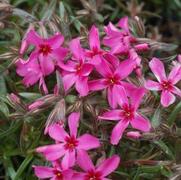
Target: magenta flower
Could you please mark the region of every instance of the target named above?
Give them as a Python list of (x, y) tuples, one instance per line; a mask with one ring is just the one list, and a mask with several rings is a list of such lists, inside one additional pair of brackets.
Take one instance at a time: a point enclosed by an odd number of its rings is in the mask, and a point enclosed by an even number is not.
[(150, 130), (151, 126), (149, 121), (138, 112), (138, 108), (140, 104), (141, 100), (145, 93), (145, 91), (143, 88), (139, 88), (134, 90), (133, 89), (130, 97), (130, 102), (127, 97), (123, 99), (118, 101), (119, 105), (120, 105), (121, 109), (110, 110), (110, 111), (104, 113), (103, 115), (99, 116), (100, 119), (107, 120), (119, 121), (115, 127), (113, 129), (111, 136), (111, 143), (115, 145), (116, 143), (117, 145), (119, 141), (122, 137), (124, 131), (128, 126), (130, 123), (133, 128), (134, 128), (144, 132), (148, 132)]
[(106, 52), (100, 48), (100, 44), (99, 33), (98, 29), (93, 25), (91, 28), (91, 29), (89, 33), (89, 42), (90, 50), (86, 50), (86, 56), (88, 60), (89, 63), (95, 65), (100, 64), (101, 62), (101, 56)]
[(140, 52), (145, 51), (149, 49), (149, 47), (147, 43), (143, 43), (139, 44), (137, 43), (137, 39), (132, 35), (131, 34), (129, 30), (128, 17), (122, 17), (118, 23), (118, 27), (119, 25), (120, 29), (117, 28), (111, 23), (106, 27), (105, 28), (106, 35), (103, 40), (104, 45), (105, 45), (111, 48), (110, 54), (114, 54), (127, 55), (129, 59), (135, 62), (135, 67), (136, 72), (139, 76), (141, 75), (140, 70), (141, 63), (141, 59), (137, 52)]
[(176, 87), (175, 85), (181, 78), (181, 65), (179, 64), (173, 67), (167, 78), (166, 75), (163, 63), (158, 59), (157, 58), (153, 58), (150, 62), (149, 65), (152, 71), (156, 77), (158, 81), (159, 82), (151, 81), (153, 80), (148, 80), (145, 85), (146, 88), (150, 90), (161, 91), (161, 103), (164, 107), (168, 107), (170, 105), (174, 103), (175, 99), (174, 93), (175, 94), (181, 97), (181, 90)]
[(59, 66), (64, 70), (63, 73), (63, 82), (65, 91), (68, 91), (75, 83), (75, 87), (81, 96), (85, 96), (87, 95), (89, 90), (88, 85), (88, 77), (92, 70), (93, 70), (93, 66), (90, 64), (85, 63), (85, 53), (81, 47), (79, 38), (75, 38), (77, 39), (73, 39), (70, 43), (70, 49), (73, 55), (72, 60), (70, 60), (65, 64), (61, 62), (60, 61)]
[(62, 167), (66, 169), (67, 168), (72, 166), (75, 164), (76, 154), (77, 150), (88, 150), (96, 148), (100, 146), (99, 140), (95, 137), (89, 134), (85, 134), (79, 137), (77, 137), (77, 131), (80, 115), (80, 113), (73, 113), (69, 116), (68, 121), (68, 123), (70, 132), (70, 136), (60, 125), (56, 124), (55, 124), (49, 127), (49, 133), (50, 137), (54, 139), (56, 142), (56, 144), (43, 146), (36, 149), (37, 152), (43, 153), (47, 160), (52, 161), (54, 161), (62, 157), (63, 157), (62, 162)]
[(35, 84), (39, 81), (39, 87), (42, 88), (46, 95), (48, 92), (48, 91), (45, 83), (43, 74), (42, 73), (41, 68), (39, 64), (38, 60), (35, 55), (36, 54), (32, 53), (27, 61), (25, 61), (21, 59), (16, 63), (16, 67), (17, 67), (16, 71), (19, 76), (24, 77), (23, 80), (23, 84), (27, 87), (31, 86)]
[(117, 104), (118, 96), (124, 99), (126, 95), (126, 93), (122, 81), (124, 79), (131, 73), (134, 67), (134, 62), (129, 60), (127, 60), (120, 62), (119, 61), (116, 57), (109, 54), (106, 54), (104, 57), (107, 59), (103, 59), (101, 63), (95, 67), (98, 73), (100, 73), (103, 78), (97, 80), (93, 80), (89, 82), (89, 89), (93, 91), (95, 91), (105, 89), (107, 90), (107, 94), (108, 100), (109, 103), (112, 108), (116, 108)]
[(78, 151), (78, 157), (77, 162), (81, 169), (85, 171), (82, 173), (75, 173), (74, 177), (73, 175), (73, 180), (109, 180), (105, 177), (107, 176), (113, 172), (118, 166), (120, 162), (120, 160), (119, 156), (115, 155), (109, 158), (104, 160), (100, 165), (95, 167), (92, 162), (90, 158), (86, 152), (84, 151)]
[(71, 180), (73, 175), (73, 170), (69, 169), (62, 169), (59, 163), (57, 162), (53, 162), (53, 167), (39, 166), (33, 166), (35, 174), (38, 178), (42, 179), (59, 180)]

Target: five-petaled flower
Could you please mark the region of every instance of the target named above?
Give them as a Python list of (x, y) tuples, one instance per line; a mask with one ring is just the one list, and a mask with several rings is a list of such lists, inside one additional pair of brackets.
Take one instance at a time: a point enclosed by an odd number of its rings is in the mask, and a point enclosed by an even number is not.
[(61, 167), (60, 162), (56, 161), (54, 162), (52, 162), (52, 167), (42, 166), (35, 166), (35, 165), (33, 166), (35, 174), (38, 178), (43, 179), (48, 179), (46, 178), (53, 180), (71, 180), (74, 172), (72, 171), (74, 170), (68, 169), (64, 169)]
[(151, 126), (149, 120), (144, 117), (138, 112), (138, 108), (140, 104), (141, 100), (145, 93), (145, 90), (142, 88), (137, 88), (139, 89), (132, 90), (131, 94), (130, 99), (126, 98), (120, 100), (118, 102), (121, 108), (119, 109), (110, 110), (110, 111), (103, 113), (103, 115), (99, 116), (99, 119), (108, 120), (119, 121), (115, 127), (113, 128), (111, 136), (111, 143), (114, 144), (114, 145), (119, 143), (119, 141), (122, 137), (124, 131), (128, 126), (130, 123), (133, 128), (140, 130), (144, 132), (148, 132), (150, 130)]
[(125, 98), (125, 94), (126, 94), (122, 79), (123, 81), (132, 71), (134, 67), (134, 65), (133, 61), (127, 60), (125, 60), (121, 62), (114, 56), (109, 54), (106, 54), (99, 65), (95, 66), (95, 67), (97, 71), (103, 78), (96, 80), (89, 81), (89, 88), (91, 91), (95, 91), (105, 89), (107, 90), (107, 94), (108, 100), (109, 103), (112, 108), (116, 108), (117, 106), (117, 102), (118, 98)]
[(83, 134), (82, 136), (78, 137), (77, 136), (77, 131), (80, 115), (80, 113), (72, 113), (68, 118), (68, 124), (69, 126), (70, 134), (67, 133), (64, 129), (64, 128), (57, 124), (55, 124), (49, 127), (49, 133), (50, 137), (54, 139), (56, 142), (56, 144), (43, 146), (36, 149), (37, 152), (41, 153), (45, 156), (47, 160), (52, 161), (54, 161), (62, 157), (63, 157), (62, 162), (62, 167), (66, 169), (66, 168), (71, 167), (75, 164), (77, 150), (88, 150), (96, 148), (100, 146), (99, 140), (95, 137), (89, 134)]
[(80, 42), (79, 38), (75, 38), (77, 39), (73, 39), (70, 43), (70, 49), (73, 55), (71, 60), (70, 60), (65, 64), (61, 62), (60, 61), (59, 65), (63, 70), (62, 75), (63, 73), (63, 82), (65, 91), (68, 91), (75, 83), (75, 87), (81, 96), (85, 96), (87, 95), (89, 91), (88, 84), (88, 77), (92, 70), (93, 70), (93, 66), (92, 65), (85, 62), (85, 53), (80, 44)]
[(62, 43), (63, 45), (64, 37), (59, 33), (47, 39), (41, 38), (34, 30), (30, 30), (27, 34), (25, 39), (27, 45), (32, 45), (36, 48), (32, 51), (27, 61), (25, 61), (22, 59), (19, 60), (16, 65), (17, 65), (17, 72), (20, 76), (24, 77), (23, 82), (27, 87), (33, 85), (38, 81), (40, 81), (38, 85), (42, 86), (45, 93), (48, 93), (44, 80), (44, 77), (49, 75), (54, 72), (55, 68), (59, 61), (63, 61), (66, 55), (68, 50), (65, 48), (61, 47)]
[(85, 171), (83, 172), (75, 173), (73, 177), (74, 180), (104, 180), (108, 179), (105, 177), (108, 176), (110, 174), (118, 167), (120, 160), (119, 156), (115, 155), (114, 155), (111, 157), (102, 161), (98, 166), (94, 166), (90, 158), (86, 152), (82, 150), (80, 150), (79, 152), (78, 150), (78, 155), (77, 162), (81, 169)]
[(161, 103), (164, 107), (168, 107), (170, 105), (174, 103), (175, 99), (174, 93), (175, 94), (181, 97), (181, 90), (175, 86), (176, 83), (181, 80), (181, 64), (177, 64), (177, 65), (173, 67), (168, 77), (166, 76), (165, 69), (163, 64), (159, 59), (155, 58), (154, 58), (150, 61), (149, 65), (152, 71), (156, 77), (158, 81), (159, 82), (151, 81), (153, 80), (149, 80), (145, 83), (145, 87), (150, 90), (158, 91), (162, 91), (161, 94)]

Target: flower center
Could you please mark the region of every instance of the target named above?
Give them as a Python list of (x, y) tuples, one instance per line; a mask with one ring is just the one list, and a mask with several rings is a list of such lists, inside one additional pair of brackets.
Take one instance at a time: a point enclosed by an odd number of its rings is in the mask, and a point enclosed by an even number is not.
[(122, 114), (125, 119), (129, 119), (130, 120), (134, 118), (134, 109), (131, 107), (127, 105), (124, 105), (123, 108), (123, 114)]
[(101, 180), (101, 174), (102, 173), (98, 172), (91, 171), (89, 172), (88, 173), (86, 176), (85, 180)]
[(76, 69), (77, 73), (81, 73), (80, 72), (82, 69), (82, 65), (80, 64), (76, 66)]
[(77, 139), (73, 136), (69, 137), (66, 137), (65, 139), (66, 143), (64, 147), (66, 147), (64, 148), (70, 151), (73, 151), (78, 144), (78, 143)]
[(165, 90), (171, 91), (173, 88), (173, 86), (171, 82), (169, 81), (162, 81), (161, 84), (162, 89)]
[(63, 180), (63, 176), (61, 172), (62, 171), (56, 170), (55, 169), (54, 173), (56, 176), (57, 180)]
[(43, 44), (39, 45), (39, 53), (41, 53), (45, 56), (46, 56), (50, 53), (52, 52), (52, 48), (47, 44)]
[(112, 77), (108, 79), (109, 84), (112, 85), (119, 83), (118, 82), (118, 80), (114, 77)]

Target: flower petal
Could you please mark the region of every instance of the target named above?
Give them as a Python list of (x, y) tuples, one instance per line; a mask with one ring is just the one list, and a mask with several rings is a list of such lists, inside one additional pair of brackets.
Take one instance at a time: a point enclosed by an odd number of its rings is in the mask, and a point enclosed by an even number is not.
[(27, 34), (27, 35), (26, 39), (28, 43), (32, 44), (38, 47), (42, 42), (43, 44), (43, 40), (41, 38), (34, 30), (30, 30)]
[(90, 32), (89, 33), (89, 44), (91, 49), (94, 50), (94, 49), (99, 50), (100, 48), (100, 44), (99, 35), (98, 28), (95, 28), (97, 27), (93, 25), (91, 28)]
[(167, 79), (166, 77), (164, 65), (158, 58), (152, 58), (152, 59), (149, 63), (149, 65), (152, 71), (158, 80), (160, 82)]
[(47, 160), (52, 161), (54, 161), (58, 159), (64, 155), (65, 154), (64, 145), (65, 144), (55, 144), (53, 145), (48, 145), (37, 148), (36, 151), (39, 153), (43, 153), (43, 154)]
[(120, 120), (117, 124), (113, 129), (111, 135), (111, 144), (116, 145), (117, 145), (122, 137), (124, 130), (128, 127), (129, 123), (129, 121), (124, 120)]
[(113, 92), (115, 95), (118, 103), (121, 107), (125, 104), (128, 104), (129, 103), (128, 100), (127, 94), (125, 88), (123, 86), (119, 85), (115, 85), (114, 88), (114, 92)]
[(126, 15), (125, 17), (123, 17), (119, 20), (118, 25), (120, 27), (126, 31), (129, 32), (128, 18)]
[(181, 80), (181, 65), (178, 64), (174, 67), (173, 68), (168, 77), (168, 81), (169, 80), (174, 84), (175, 84), (179, 81)]
[(53, 62), (52, 59), (51, 60), (49, 56), (45, 56), (42, 54), (39, 55), (39, 60), (41, 68), (41, 70), (43, 74), (43, 75), (47, 75), (51, 74), (54, 70), (55, 67)]
[(90, 64), (84, 64), (83, 63), (82, 68), (80, 72), (81, 75), (84, 76), (88, 76), (91, 72), (93, 70), (93, 66)]
[(73, 112), (75, 113), (71, 113), (68, 118), (68, 122), (70, 133), (70, 135), (76, 137), (77, 135), (77, 130), (79, 125), (80, 113), (78, 112)]
[(115, 72), (115, 75), (118, 75), (121, 79), (125, 79), (130, 73), (131, 75), (131, 73), (133, 70), (135, 66), (135, 62), (131, 60), (125, 60), (121, 62), (120, 63)]
[(60, 61), (63, 61), (68, 52), (68, 50), (69, 49), (60, 47), (58, 48), (53, 50), (52, 53), (52, 59), (56, 59), (57, 63)]
[(101, 172), (102, 176), (104, 177), (112, 173), (118, 166), (120, 162), (120, 160), (119, 156), (115, 155), (113, 155), (113, 156), (103, 161), (101, 164), (96, 170)]
[(64, 156), (62, 160), (62, 164), (61, 164), (63, 169), (68, 169), (70, 167), (74, 166), (75, 162), (75, 150), (71, 151), (67, 151)]
[(79, 143), (78, 144), (78, 149), (87, 150), (93, 149), (99, 147), (100, 145), (99, 140), (95, 137), (89, 134), (85, 134), (81, 136), (77, 139)]
[(52, 171), (55, 169), (51, 168), (42, 166), (33, 166), (35, 174), (38, 178), (50, 178), (54, 176), (54, 172)]
[(76, 39), (71, 40), (71, 43), (70, 41), (69, 47), (72, 53), (74, 58), (79, 62), (83, 62), (85, 57), (84, 56), (84, 52), (80, 44), (80, 39), (78, 38), (74, 38)]
[(59, 48), (62, 44), (64, 40), (64, 38), (62, 34), (58, 33), (55, 34), (55, 35), (45, 40), (45, 42), (49, 44), (49, 46), (50, 44), (53, 49)]
[(63, 82), (65, 91), (68, 91), (73, 85), (77, 79), (77, 76), (73, 73), (69, 73), (71, 74), (68, 74), (64, 76), (63, 76), (62, 80), (63, 78)]
[(116, 121), (121, 119), (121, 114), (122, 110), (116, 109), (115, 110), (111, 110), (102, 114), (102, 115), (97, 118), (101, 119), (106, 120), (111, 120)]
[(140, 88), (136, 88), (132, 90), (132, 94), (129, 96), (131, 101), (131, 103), (134, 108), (134, 110), (138, 109), (139, 106), (142, 100), (142, 99), (144, 96), (146, 92), (145, 88), (139, 87)]
[(61, 126), (57, 124), (54, 124), (50, 126), (48, 130), (49, 136), (55, 140), (60, 142), (64, 142), (64, 139), (68, 136), (69, 136), (67, 132), (62, 128), (64, 127), (61, 127)]
[(93, 80), (88, 82), (89, 90), (95, 91), (105, 89), (107, 87), (106, 83), (107, 85), (106, 81), (107, 83), (106, 79), (100, 79), (96, 80)]
[(181, 97), (181, 90), (175, 86), (174, 85), (172, 92), (177, 95)]
[(140, 130), (144, 132), (149, 132), (151, 128), (151, 124), (149, 120), (145, 118), (138, 114), (136, 114), (134, 120), (133, 118), (130, 122), (133, 128)]
[(82, 150), (78, 150), (77, 155), (77, 162), (81, 169), (82, 169), (86, 172), (92, 170), (96, 169), (95, 168), (92, 162), (92, 161), (86, 151)]
[(110, 107), (111, 106), (114, 110), (117, 106), (117, 95), (115, 93), (114, 87), (115, 89), (114, 85), (113, 87), (108, 87), (107, 90), (107, 96)]
[(145, 88), (149, 89), (150, 90), (158, 91), (161, 90), (159, 83), (156, 82), (151, 80), (147, 80), (145, 84)]
[(110, 77), (112, 74), (113, 76), (113, 74), (108, 63), (107, 64), (106, 60), (103, 59), (100, 64), (95, 66), (97, 72), (103, 76), (104, 77)]
[(89, 91), (88, 84), (88, 77), (81, 77), (79, 76), (75, 84), (75, 87), (78, 92), (79, 92), (80, 96), (86, 96), (87, 95)]
[(164, 107), (168, 107), (169, 105), (173, 104), (176, 98), (175, 97), (171, 92), (167, 91), (162, 91), (161, 96), (161, 103)]

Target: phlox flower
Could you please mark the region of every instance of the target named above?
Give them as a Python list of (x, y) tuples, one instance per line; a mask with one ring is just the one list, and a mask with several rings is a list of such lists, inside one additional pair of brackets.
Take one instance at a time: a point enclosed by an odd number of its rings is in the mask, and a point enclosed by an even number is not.
[(103, 113), (100, 117), (99, 115), (99, 119), (106, 120), (119, 121), (113, 129), (111, 135), (111, 143), (114, 145), (119, 143), (119, 141), (122, 137), (123, 133), (130, 123), (133, 128), (134, 128), (144, 132), (148, 132), (150, 130), (151, 126), (149, 120), (142, 116), (138, 111), (139, 106), (143, 97), (145, 93), (145, 90), (142, 88), (137, 88), (139, 89), (132, 90), (130, 98), (125, 98), (118, 101), (119, 104), (121, 108), (119, 109), (110, 110), (110, 111)]
[(75, 87), (81, 96), (85, 96), (87, 95), (89, 90), (88, 85), (88, 77), (92, 70), (93, 70), (93, 66), (92, 65), (85, 62), (85, 53), (80, 44), (80, 42), (79, 38), (76, 38), (71, 41), (69, 46), (70, 50), (72, 53), (72, 59), (67, 61), (67, 63), (65, 64), (61, 62), (60, 61), (59, 65), (63, 70), (63, 82), (65, 91), (68, 91), (75, 83)]
[[(67, 53), (67, 49), (60, 46), (63, 44), (64, 38), (61, 34), (57, 33), (57, 34), (47, 39), (44, 39), (39, 36), (35, 31), (31, 29), (27, 34), (26, 37), (23, 41), (26, 41), (26, 46), (30, 45), (34, 45), (34, 49), (29, 57), (27, 61), (25, 61), (22, 59), (19, 60), (16, 65), (17, 65), (17, 72), (20, 76), (24, 77), (23, 82), (27, 87), (28, 87), (40, 81), (40, 86), (43, 86), (43, 90), (47, 93), (47, 91), (44, 80), (44, 77), (54, 72), (55, 68), (55, 67), (58, 63), (58, 62), (63, 60)], [(27, 48), (22, 48), (24, 49), (28, 48), (26, 47)]]
[(122, 80), (126, 78), (133, 70), (134, 66), (134, 62), (129, 60), (125, 60), (121, 62), (114, 56), (107, 54), (100, 64), (96, 66), (95, 67), (97, 71), (102, 77), (101, 79), (93, 80), (89, 81), (89, 88), (91, 91), (95, 91), (105, 89), (107, 90), (107, 95), (108, 101), (110, 105), (112, 108), (116, 108), (117, 104), (118, 96), (124, 99), (126, 95), (125, 89)]
[(27, 87), (29, 87), (35, 84), (39, 81), (39, 88), (42, 88), (46, 95), (48, 93), (48, 89), (47, 88), (44, 80), (44, 76), (41, 70), (41, 68), (37, 58), (36, 59), (35, 54), (31, 54), (28, 60), (26, 61), (19, 59), (19, 60), (16, 64), (16, 71), (19, 76), (23, 77), (23, 84)]
[(35, 57), (37, 57), (42, 71), (43, 75), (47, 75), (51, 74), (54, 70), (55, 69), (55, 65), (57, 65), (59, 61), (63, 61), (66, 55), (68, 50), (60, 46), (63, 44), (64, 38), (60, 33), (58, 33), (51, 37), (47, 39), (44, 39), (39, 36), (34, 30), (32, 30), (27, 34), (27, 38), (26, 39), (29, 44), (34, 46), (35, 48), (33, 52), (31, 53), (35, 54)]
[(98, 28), (93, 25), (90, 30), (89, 35), (89, 44), (90, 48), (88, 51), (87, 49), (85, 54), (88, 60), (88, 63), (95, 65), (102, 63), (101, 62), (101, 58), (102, 60), (101, 56), (106, 53), (105, 52), (105, 51), (101, 49), (100, 44), (99, 33)]
[(52, 165), (53, 165), (52, 167), (42, 166), (33, 166), (35, 174), (39, 179), (43, 179), (58, 180), (71, 180), (73, 175), (73, 170), (69, 169), (63, 169), (60, 164), (59, 162), (53, 162)]
[(74, 177), (73, 175), (73, 180), (107, 180), (109, 179), (105, 177), (108, 176), (110, 174), (118, 167), (120, 160), (119, 156), (115, 155), (114, 155), (111, 157), (102, 161), (99, 165), (95, 166), (93, 164), (90, 158), (86, 152), (81, 150), (82, 151), (78, 151), (78, 154), (77, 163), (84, 172), (75, 173)]
[(62, 167), (66, 169), (66, 168), (71, 167), (75, 164), (77, 150), (88, 150), (96, 148), (100, 146), (99, 140), (95, 137), (89, 134), (85, 134), (79, 137), (77, 137), (77, 131), (80, 115), (80, 113), (72, 113), (68, 118), (68, 127), (69, 125), (70, 134), (67, 133), (64, 129), (64, 128), (57, 124), (55, 124), (49, 127), (49, 133), (50, 137), (54, 139), (56, 142), (56, 144), (43, 146), (36, 149), (36, 151), (43, 154), (47, 160), (52, 161), (54, 161), (62, 157), (63, 157), (62, 162)]
[(159, 59), (155, 58), (153, 58), (149, 63), (149, 65), (151, 69), (158, 81), (159, 82), (151, 81), (153, 80), (149, 80), (145, 83), (145, 87), (150, 90), (157, 91), (161, 91), (161, 103), (164, 107), (168, 107), (169, 105), (173, 104), (176, 98), (175, 98), (174, 94), (179, 95), (177, 96), (181, 97), (181, 90), (174, 85), (179, 82), (181, 78), (181, 64), (178, 64), (172, 68), (171, 72), (169, 73), (168, 78), (166, 75), (164, 65)]
[(144, 51), (149, 49), (148, 44), (146, 43), (137, 44), (137, 39), (131, 34), (129, 30), (128, 18), (127, 16), (122, 18), (119, 20), (118, 25), (120, 29), (117, 28), (111, 23), (106, 27), (105, 28), (106, 35), (103, 40), (103, 44), (111, 48), (110, 54), (114, 54), (127, 55), (129, 59), (130, 59), (136, 62), (135, 66), (135, 70), (136, 68), (140, 68), (141, 60), (140, 55), (139, 57), (138, 52)]

